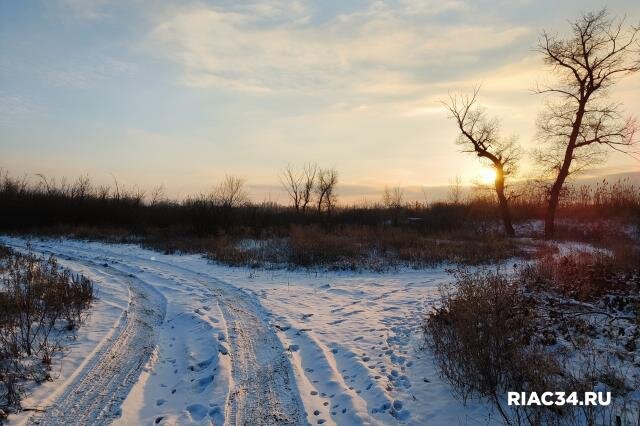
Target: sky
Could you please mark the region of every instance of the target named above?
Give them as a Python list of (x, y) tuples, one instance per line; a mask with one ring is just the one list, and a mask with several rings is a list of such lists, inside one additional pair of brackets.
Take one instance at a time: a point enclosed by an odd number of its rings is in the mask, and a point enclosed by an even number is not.
[[(475, 157), (462, 153), (455, 143), (456, 131), (441, 103), (452, 92), (467, 92), (481, 83), (480, 102), (501, 121), (504, 134), (516, 134), (526, 151), (535, 147), (535, 121), (545, 99), (531, 92), (537, 82), (552, 78), (535, 49), (541, 30), (566, 33), (568, 20), (606, 6), (613, 15), (626, 15), (631, 24), (640, 22), (640, 1), (628, 1), (431, 0), (355, 1), (336, 0), (210, 1), (70, 0), (0, 1), (0, 168), (15, 176), (42, 174), (60, 179), (88, 175), (97, 183), (110, 183), (114, 175), (121, 184), (147, 189), (162, 184), (171, 198), (207, 191), (227, 173), (245, 178), (254, 198), (284, 202), (285, 196), (279, 189), (278, 173), (289, 164), (299, 168), (308, 161), (337, 169), (344, 198), (374, 198), (383, 186), (428, 187), (446, 186), (458, 176), (466, 183), (472, 183), (487, 175)], [(620, 82), (610, 93), (631, 114), (640, 118), (640, 72)], [(639, 161), (617, 153), (591, 175), (640, 171)], [(533, 173), (525, 160), (522, 175)]]

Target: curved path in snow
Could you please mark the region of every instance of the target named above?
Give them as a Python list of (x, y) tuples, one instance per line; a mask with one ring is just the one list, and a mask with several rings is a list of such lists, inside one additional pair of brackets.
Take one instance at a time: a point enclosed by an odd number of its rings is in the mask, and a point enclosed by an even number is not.
[[(135, 384), (145, 386), (141, 377), (156, 364), (168, 360), (175, 365), (180, 361), (155, 353), (170, 329), (175, 334), (190, 333), (185, 328), (202, 329), (218, 337), (212, 341), (207, 335), (200, 336), (197, 340), (210, 339), (203, 352), (215, 354), (186, 368), (187, 374), (202, 374), (196, 378), (179, 378), (171, 390), (171, 396), (184, 388), (196, 396), (215, 392), (217, 387), (227, 391), (223, 409), (213, 404), (188, 404), (175, 416), (154, 416), (155, 424), (181, 424), (185, 423), (247, 425), (295, 425), (308, 424), (295, 381), (293, 370), (286, 352), (274, 331), (267, 323), (261, 306), (248, 294), (215, 278), (141, 256), (133, 250), (129, 253), (111, 251), (106, 245), (96, 245), (88, 252), (76, 244), (31, 241), (33, 251), (58, 256), (62, 265), (72, 270), (89, 269), (105, 280), (118, 281), (129, 287), (129, 302), (113, 332), (100, 345), (59, 395), (42, 412), (31, 417), (28, 423), (44, 425), (106, 424), (116, 422), (128, 423), (123, 412), (123, 401), (128, 398)], [(201, 303), (203, 308), (188, 313), (179, 304), (187, 300)], [(186, 343), (184, 353), (186, 359), (195, 357), (198, 350)], [(11, 239), (4, 242), (18, 249), (26, 249), (24, 241)], [(230, 374), (224, 376), (221, 358), (230, 357)], [(205, 315), (215, 303), (222, 318)], [(175, 325), (185, 315), (190, 322), (176, 332)], [(157, 407), (167, 404), (166, 399), (158, 399), (153, 405)], [(148, 405), (148, 401), (137, 401), (135, 405)], [(213, 323), (224, 325), (218, 331)], [(177, 338), (188, 339), (189, 335), (183, 335)], [(193, 400), (186, 394), (185, 401)], [(170, 341), (177, 342), (174, 335)], [(161, 387), (172, 387), (162, 383)]]
[[(196, 255), (165, 255), (133, 245), (70, 240), (36, 239), (29, 241), (35, 253), (54, 254), (63, 266), (88, 277), (96, 284), (97, 300), (75, 341), (68, 343), (69, 353), (55, 358), (53, 374), (56, 380), (34, 388), (24, 405), (44, 412), (16, 414), (14, 423), (61, 425), (95, 424), (134, 425), (353, 425), (492, 424), (498, 421), (483, 401), (464, 404), (453, 397), (450, 389), (433, 368), (432, 355), (422, 347), (421, 323), (425, 310), (439, 300), (438, 286), (451, 280), (444, 267), (418, 271), (409, 270), (385, 275), (373, 273), (311, 273), (304, 271), (273, 271), (223, 267)], [(0, 236), (0, 242), (24, 251), (29, 243), (25, 239)]]
[[(98, 352), (94, 353), (76, 377), (52, 403), (46, 412), (32, 417), (29, 423), (43, 425), (106, 424), (119, 417), (121, 404), (138, 378), (142, 368), (148, 361), (155, 347), (155, 329), (164, 319), (164, 300), (161, 295), (138, 280), (115, 271), (107, 271), (114, 278), (123, 278), (129, 285), (129, 301), (128, 306), (121, 316), (115, 330)], [(97, 267), (88, 262), (85, 266), (92, 269)]]

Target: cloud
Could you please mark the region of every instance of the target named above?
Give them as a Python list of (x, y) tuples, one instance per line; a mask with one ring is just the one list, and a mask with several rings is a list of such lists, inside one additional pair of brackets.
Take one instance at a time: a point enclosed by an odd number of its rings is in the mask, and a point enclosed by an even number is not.
[(0, 124), (7, 124), (17, 117), (33, 113), (35, 110), (34, 106), (31, 100), (24, 96), (18, 94), (6, 92), (0, 90)]
[(198, 5), (173, 9), (159, 17), (146, 42), (146, 47), (161, 57), (167, 58), (181, 66), (181, 83), (191, 87), (225, 89), (273, 93), (324, 93), (328, 90), (337, 93), (372, 96), (398, 96), (409, 95), (428, 88), (430, 84), (448, 79), (452, 76), (471, 73), (474, 69), (488, 67), (487, 60), (499, 63), (504, 60), (491, 54), (523, 40), (531, 34), (527, 27), (507, 25), (452, 25), (438, 21), (438, 14), (446, 12), (460, 13), (469, 7), (459, 2), (445, 2), (434, 8), (426, 8), (416, 1), (403, 1), (393, 5), (382, 2), (375, 2), (363, 9), (346, 14), (340, 13), (318, 24), (310, 4), (297, 2), (290, 9), (280, 2), (221, 7)]
[(93, 56), (91, 57), (78, 57), (74, 59), (69, 59), (63, 64), (52, 65), (34, 70), (39, 77), (51, 86), (84, 90), (89, 89), (106, 80), (132, 72), (135, 67), (132, 63), (127, 62), (106, 56)]
[(105, 11), (105, 6), (109, 4), (109, 0), (59, 0), (59, 4), (63, 10), (71, 14), (72, 18), (83, 20), (98, 20), (107, 17), (108, 15)]

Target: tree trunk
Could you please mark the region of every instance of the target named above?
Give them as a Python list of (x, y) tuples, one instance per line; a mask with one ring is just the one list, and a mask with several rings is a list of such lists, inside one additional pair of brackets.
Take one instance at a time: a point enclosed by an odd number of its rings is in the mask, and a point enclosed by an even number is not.
[(515, 236), (515, 232), (512, 223), (512, 221), (507, 199), (504, 193), (504, 171), (500, 168), (496, 168), (496, 174), (495, 187), (498, 199), (500, 212), (502, 219), (505, 232), (507, 236), (511, 237)]
[(586, 99), (580, 103), (576, 113), (576, 117), (574, 121), (572, 132), (570, 135), (565, 154), (560, 170), (552, 187), (549, 195), (549, 199), (547, 209), (545, 216), (545, 223), (544, 238), (548, 240), (553, 238), (555, 234), (555, 216), (559, 202), (560, 193), (565, 181), (569, 174), (570, 166), (573, 159), (576, 141), (578, 136), (581, 124), (585, 111)]
[(556, 215), (556, 208), (558, 205), (558, 197), (556, 196), (554, 201), (553, 193), (549, 199), (549, 203), (547, 206), (547, 211), (544, 216), (544, 236), (545, 240), (550, 240), (555, 235), (556, 229), (556, 225), (555, 221)]
[[(555, 216), (559, 202), (561, 191), (568, 174), (570, 163), (564, 163), (552, 187), (549, 195), (549, 199), (545, 216), (545, 224), (544, 235), (545, 239), (552, 239), (555, 234)], [(571, 158), (573, 154), (573, 149), (569, 150), (569, 147), (566, 151), (570, 152)]]

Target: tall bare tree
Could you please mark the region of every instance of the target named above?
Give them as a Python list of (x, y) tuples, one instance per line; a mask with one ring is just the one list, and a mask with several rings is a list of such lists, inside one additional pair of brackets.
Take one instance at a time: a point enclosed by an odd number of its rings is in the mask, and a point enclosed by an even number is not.
[(303, 212), (306, 212), (307, 208), (311, 201), (313, 195), (313, 191), (316, 183), (317, 168), (318, 170), (317, 164), (313, 163), (308, 163), (304, 166), (303, 175), (304, 173), (302, 196), (301, 207)]
[(239, 207), (248, 202), (248, 195), (244, 187), (245, 183), (245, 179), (232, 175), (226, 175), (223, 181), (215, 187), (211, 195), (212, 201), (218, 205), (226, 208)]
[(640, 71), (640, 45), (638, 41), (639, 27), (626, 28), (624, 19), (611, 19), (604, 8), (600, 12), (584, 14), (570, 24), (570, 34), (565, 38), (543, 32), (537, 48), (558, 79), (554, 84), (537, 88), (537, 93), (550, 94), (545, 111), (539, 117), (538, 134), (542, 147), (536, 152), (536, 158), (554, 178), (553, 183), (549, 188), (545, 221), (545, 238), (552, 238), (555, 230), (555, 216), (562, 188), (568, 176), (605, 159), (606, 148), (629, 153), (635, 141), (636, 124), (634, 119), (622, 117), (619, 104), (610, 101), (607, 90), (622, 76)]
[(500, 125), (497, 119), (488, 118), (484, 109), (476, 104), (480, 88), (476, 88), (472, 95), (450, 95), (449, 102), (444, 103), (450, 113), (450, 117), (455, 121), (460, 132), (456, 143), (463, 147), (462, 152), (473, 153), (488, 162), (495, 172), (494, 188), (497, 196), (505, 233), (512, 237), (515, 233), (513, 227), (508, 201), (505, 191), (505, 177), (515, 172), (516, 166), (521, 152), (516, 137), (509, 137), (505, 138), (500, 135)]
[(317, 209), (319, 214), (324, 208), (327, 213), (330, 214), (335, 204), (336, 197), (335, 190), (338, 180), (338, 174), (335, 168), (331, 168), (329, 169), (319, 169), (317, 173), (317, 184), (315, 188), (317, 197)]
[(281, 183), (290, 198), (297, 213), (299, 213), (303, 200), (305, 192), (304, 180), (305, 176), (304, 173), (298, 173), (294, 171), (291, 165), (288, 165), (279, 177)]

